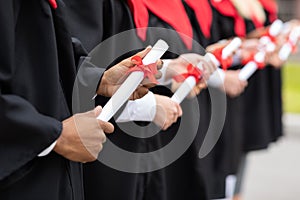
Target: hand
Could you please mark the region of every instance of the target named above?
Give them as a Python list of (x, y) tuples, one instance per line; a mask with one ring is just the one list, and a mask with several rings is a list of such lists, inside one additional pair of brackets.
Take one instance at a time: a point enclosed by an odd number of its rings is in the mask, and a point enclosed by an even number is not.
[(77, 162), (90, 162), (96, 160), (100, 151), (102, 150), (102, 144), (106, 141), (106, 137), (104, 133), (112, 133), (114, 129), (113, 125), (111, 123), (100, 121), (95, 118), (101, 113), (102, 109), (99, 105), (94, 110), (84, 113), (77, 114), (63, 121), (63, 129), (60, 137), (58, 138), (57, 143), (54, 149), (55, 152), (70, 160)]
[(240, 70), (227, 70), (226, 72), (225, 70), (224, 88), (225, 91), (227, 95), (228, 95), (231, 97), (236, 97), (240, 95), (244, 90), (248, 84), (248, 82), (246, 81), (241, 81), (239, 78), (239, 76)]
[(243, 40), (243, 43), (241, 47), (239, 52), (240, 60), (245, 60), (246, 58), (246, 60), (254, 54), (256, 54), (258, 52), (259, 40), (257, 39), (245, 39), (247, 40)]
[[(190, 64), (197, 66), (201, 61), (202, 63), (202, 70), (203, 76), (202, 78), (193, 89), (189, 95), (189, 98), (194, 97), (200, 93), (202, 89), (204, 89), (207, 87), (206, 82), (211, 74), (216, 70), (216, 66), (211, 63), (206, 61), (204, 57), (198, 54), (192, 53), (186, 53), (188, 54), (184, 54), (180, 55), (177, 59), (172, 60), (169, 65), (168, 68), (167, 73), (169, 77), (171, 77), (182, 74), (187, 72), (187, 65)], [(173, 92), (177, 90), (182, 83), (177, 83), (176, 81), (172, 81), (172, 90)]]
[[(101, 82), (99, 85), (97, 92), (98, 95), (106, 96), (111, 97), (114, 93), (120, 86), (126, 78), (126, 74), (129, 69), (130, 68), (135, 66), (134, 62), (131, 60), (132, 57), (126, 59), (117, 64), (111, 68), (104, 72)], [(154, 86), (154, 84), (149, 84), (149, 82), (146, 78), (142, 83), (131, 96), (130, 99), (134, 100), (143, 97), (148, 92), (148, 88)], [(144, 50), (140, 52), (133, 56), (135, 56), (139, 56), (142, 58), (146, 56), (146, 54), (152, 49), (149, 47)], [(160, 59), (157, 63), (158, 70), (162, 67), (162, 62)], [(161, 74), (159, 71), (155, 76), (156, 78), (160, 78)]]
[(167, 130), (171, 125), (177, 121), (178, 117), (182, 116), (182, 110), (179, 104), (174, 102), (168, 97), (160, 95), (155, 95), (156, 101), (156, 114), (154, 119), (154, 123), (160, 127), (164, 130)]
[(284, 64), (286, 62), (280, 59), (278, 54), (279, 50), (277, 50), (277, 51), (269, 53), (266, 54), (266, 58), (265, 59), (266, 63), (272, 65), (272, 67), (277, 68), (275, 69), (280, 69)]
[(181, 55), (177, 58), (172, 60), (169, 65), (167, 69), (167, 72), (166, 79), (170, 79), (175, 76), (181, 74), (186, 73), (187, 71), (187, 65), (190, 64), (197, 66), (201, 61), (203, 64), (203, 75), (206, 80), (216, 69), (216, 65), (215, 67), (212, 63), (208, 63), (203, 56), (193, 53), (186, 53), (188, 54), (183, 54)]

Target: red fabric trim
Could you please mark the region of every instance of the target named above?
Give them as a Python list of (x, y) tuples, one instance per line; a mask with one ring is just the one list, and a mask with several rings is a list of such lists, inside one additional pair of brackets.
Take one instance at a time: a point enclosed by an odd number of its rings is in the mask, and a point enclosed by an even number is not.
[(179, 34), (182, 40), (188, 49), (191, 49), (192, 47), (193, 30), (190, 21), (183, 5), (180, 0), (167, 0), (163, 1), (159, 0), (128, 0), (129, 6), (133, 15), (134, 21), (136, 28), (146, 28), (137, 31), (138, 36), (144, 41), (146, 40), (146, 34), (148, 25), (149, 17), (149, 10), (155, 15), (175, 29)]
[(243, 17), (241, 17), (236, 9), (230, 0), (220, 0), (222, 1), (211, 0), (212, 5), (216, 8), (216, 10), (220, 12), (223, 15), (228, 17), (232, 17), (234, 19), (235, 25), (234, 29), (237, 36), (244, 37), (246, 36), (246, 26)]
[(198, 22), (204, 35), (206, 38), (210, 38), (211, 34), (211, 28), (213, 17), (213, 15), (211, 7), (208, 1), (209, 0), (185, 0), (185, 1), (188, 5), (194, 11)]
[(276, 20), (277, 19), (278, 7), (277, 2), (274, 0), (259, 0), (262, 5), (264, 8), (269, 14), (269, 18), (270, 22), (272, 22)]
[(53, 9), (57, 9), (57, 4), (56, 0), (48, 0), (50, 4)]

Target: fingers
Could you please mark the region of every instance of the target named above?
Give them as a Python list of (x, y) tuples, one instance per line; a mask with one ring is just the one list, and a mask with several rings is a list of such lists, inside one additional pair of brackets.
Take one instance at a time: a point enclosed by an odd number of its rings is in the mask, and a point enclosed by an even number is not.
[(156, 63), (157, 65), (157, 69), (160, 70), (163, 66), (164, 62), (163, 64), (163, 60), (159, 59)]
[(164, 123), (162, 128), (163, 130), (167, 130), (173, 123), (176, 123), (179, 117), (182, 116), (182, 112), (183, 114), (181, 107), (178, 103), (173, 102), (172, 108), (174, 108), (168, 112), (170, 113), (166, 115), (170, 115), (165, 117), (167, 118), (166, 119)]
[(98, 123), (102, 130), (106, 133), (112, 133), (114, 131), (114, 127), (111, 123), (102, 121), (100, 120), (98, 120)]
[[(178, 117), (181, 117), (183, 113), (181, 106), (178, 104), (176, 104), (177, 111), (178, 115)], [(177, 121), (177, 120), (176, 119), (176, 121)]]
[(152, 47), (151, 46), (147, 46), (149, 47), (146, 47), (143, 51), (139, 52), (133, 56), (141, 56), (139, 57), (143, 58), (148, 54)]
[(133, 100), (141, 98), (145, 96), (148, 92), (149, 91), (147, 87), (141, 86), (139, 86), (131, 96), (130, 99)]
[(160, 79), (162, 76), (162, 74), (159, 70), (158, 73), (155, 74), (155, 78), (158, 79)]

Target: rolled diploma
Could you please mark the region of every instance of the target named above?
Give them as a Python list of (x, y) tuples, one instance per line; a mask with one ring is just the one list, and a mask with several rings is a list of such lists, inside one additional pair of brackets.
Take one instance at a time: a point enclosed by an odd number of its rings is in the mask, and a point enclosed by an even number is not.
[[(139, 85), (142, 81), (144, 78), (144, 73), (140, 71), (135, 71), (130, 74), (120, 87), (110, 99), (107, 103), (103, 108), (101, 114), (96, 118), (103, 121), (109, 121), (120, 108), (129, 98)], [(147, 65), (155, 62), (162, 57), (162, 55), (166, 52), (169, 47), (167, 43), (166, 42), (162, 40), (158, 40), (156, 44), (154, 45), (150, 51), (143, 59), (143, 64)]]
[(291, 44), (296, 45), (298, 40), (300, 36), (300, 27), (298, 27), (293, 30), (292, 31), (289, 36), (289, 40), (290, 42), (285, 43), (280, 50), (278, 54), (279, 58), (283, 61), (286, 61), (292, 52), (293, 48)]
[(241, 70), (239, 74), (239, 79), (245, 81), (249, 79), (254, 73), (258, 68), (257, 64), (255, 63), (257, 62), (252, 61), (248, 63), (241, 69)]
[[(190, 76), (184, 81), (173, 95), (171, 99), (172, 100), (175, 102), (180, 104), (192, 90), (195, 86), (196, 85), (196, 81), (194, 77), (192, 76)], [(222, 58), (225, 59), (229, 56), (241, 46), (242, 42), (240, 38), (234, 38), (222, 51)], [(220, 63), (213, 54), (209, 53), (208, 52), (205, 56), (205, 59), (212, 61), (215, 65), (219, 66), (221, 64)], [(199, 62), (197, 66), (200, 70), (202, 67), (202, 62)], [(217, 71), (216, 74), (218, 76)]]
[(235, 51), (242, 45), (242, 40), (239, 38), (237, 37), (233, 39), (222, 51), (222, 58), (225, 59), (226, 59)]
[(290, 43), (287, 43), (283, 45), (280, 50), (278, 54), (278, 55), (280, 59), (280, 60), (285, 61), (287, 60), (290, 55), (292, 51), (292, 47)]
[(194, 77), (192, 76), (190, 76), (185, 79), (185, 80), (176, 91), (171, 98), (171, 100), (179, 104), (180, 104), (191, 91), (195, 86), (196, 85), (196, 81)]
[[(176, 91), (171, 98), (171, 100), (179, 104), (184, 100), (196, 85), (197, 83), (195, 77), (191, 76), (190, 76), (185, 79), (185, 80)], [(203, 66), (202, 68), (203, 63), (204, 62), (200, 61), (197, 66), (198, 69), (203, 70)]]

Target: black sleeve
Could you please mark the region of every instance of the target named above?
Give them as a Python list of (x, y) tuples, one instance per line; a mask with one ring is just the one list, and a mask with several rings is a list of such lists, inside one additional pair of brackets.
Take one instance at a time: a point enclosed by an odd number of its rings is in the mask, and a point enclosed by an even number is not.
[(0, 67), (0, 163), (0, 181), (6, 178), (31, 161), (41, 152), (53, 143), (60, 135), (62, 128), (62, 123), (53, 118), (51, 118), (41, 114), (24, 98), (14, 94), (13, 89), (14, 85), (11, 84), (16, 67), (14, 63), (15, 45), (15, 20), (16, 14), (14, 10), (16, 6), (13, 1), (0, 0), (0, 22), (2, 29), (1, 28), (0, 47), (0, 58), (1, 62)]

